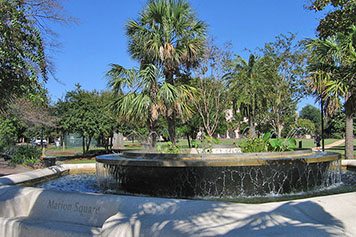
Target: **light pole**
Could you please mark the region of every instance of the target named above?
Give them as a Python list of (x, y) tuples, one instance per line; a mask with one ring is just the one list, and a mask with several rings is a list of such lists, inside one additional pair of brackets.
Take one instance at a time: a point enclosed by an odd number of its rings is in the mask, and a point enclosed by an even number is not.
[(320, 107), (321, 113), (321, 133), (322, 151), (325, 151), (324, 135), (324, 103), (321, 95), (320, 99), (321, 99), (320, 105), (321, 103), (321, 109)]

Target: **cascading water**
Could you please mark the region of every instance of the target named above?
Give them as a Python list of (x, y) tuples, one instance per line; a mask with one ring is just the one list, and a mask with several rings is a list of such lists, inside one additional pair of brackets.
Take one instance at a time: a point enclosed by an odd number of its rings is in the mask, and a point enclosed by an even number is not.
[(182, 154), (178, 155), (132, 152), (126, 152), (122, 154), (101, 156), (97, 157), (97, 182), (104, 189), (114, 190), (119, 193), (126, 193), (168, 197), (189, 198), (202, 197), (225, 198), (233, 198), (247, 196), (261, 196), (273, 194), (284, 194), (309, 191), (319, 188), (331, 186), (341, 182), (341, 177), (339, 155), (331, 153), (304, 151), (296, 151), (298, 152), (238, 154), (205, 154), (204, 160), (197, 154)]

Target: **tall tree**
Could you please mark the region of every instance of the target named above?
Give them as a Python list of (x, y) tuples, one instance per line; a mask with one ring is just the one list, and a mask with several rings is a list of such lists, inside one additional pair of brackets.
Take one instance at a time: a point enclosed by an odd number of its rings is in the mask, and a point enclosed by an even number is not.
[(306, 60), (305, 50), (302, 49), (299, 44), (295, 42), (296, 35), (292, 34), (284, 35), (283, 34), (276, 37), (275, 41), (267, 43), (265, 45), (260, 51), (262, 52), (264, 60), (264, 75), (272, 82), (273, 86), (270, 88), (268, 100), (269, 101), (270, 113), (268, 113), (268, 121), (276, 132), (278, 137), (281, 137), (286, 121), (291, 117), (295, 116), (296, 105), (300, 99), (303, 93), (302, 79), (305, 73), (305, 58)]
[(107, 111), (109, 108), (99, 92), (95, 91), (87, 91), (81, 88), (81, 86), (77, 84), (75, 90), (67, 92), (64, 100), (57, 103), (57, 114), (60, 119), (58, 125), (61, 129), (63, 133), (73, 132), (78, 133), (82, 136), (83, 153), (88, 152), (93, 138), (97, 138), (102, 134), (113, 133), (109, 130), (114, 128), (110, 125), (115, 123), (112, 117), (108, 116)]
[(212, 136), (216, 130), (221, 124), (222, 119), (225, 120), (225, 110), (228, 109), (227, 100), (227, 91), (223, 79), (224, 74), (226, 74), (226, 61), (230, 58), (230, 54), (229, 50), (224, 50), (214, 45), (213, 39), (212, 39), (207, 48), (204, 56), (199, 66), (193, 71), (196, 77), (192, 82), (198, 91), (198, 98), (192, 102), (194, 102), (196, 112), (199, 114), (204, 128), (208, 136)]
[(353, 118), (355, 115), (356, 93), (356, 52), (355, 50), (356, 46), (355, 42), (356, 36), (356, 26), (353, 26), (348, 34), (338, 33), (335, 37), (330, 37), (324, 40), (317, 39), (311, 40), (307, 44), (311, 52), (311, 58), (309, 64), (309, 68), (311, 75), (312, 84), (317, 85), (321, 85), (318, 92), (324, 100), (332, 100), (342, 97), (345, 101), (344, 105), (346, 117), (345, 157), (349, 159), (353, 157)]
[[(152, 63), (158, 67), (162, 68), (166, 83), (174, 85), (181, 74), (198, 64), (204, 52), (206, 30), (206, 26), (204, 22), (198, 20), (187, 1), (183, 0), (151, 0), (140, 14), (140, 17), (136, 20), (130, 20), (127, 24), (127, 34), (129, 38), (129, 51), (133, 58), (139, 61), (144, 68), (144, 64)], [(167, 103), (166, 114), (170, 139), (175, 144), (175, 119), (177, 111)]]
[(250, 54), (248, 62), (238, 55), (232, 64), (234, 69), (229, 73), (224, 76), (230, 89), (230, 93), (234, 95), (233, 101), (236, 105), (233, 106), (240, 109), (239, 110), (241, 114), (248, 119), (249, 131), (249, 137), (256, 137), (256, 123), (257, 118), (267, 111), (267, 98), (270, 85), (270, 81), (264, 74), (265, 70), (264, 67), (263, 58), (257, 58), (254, 54)]

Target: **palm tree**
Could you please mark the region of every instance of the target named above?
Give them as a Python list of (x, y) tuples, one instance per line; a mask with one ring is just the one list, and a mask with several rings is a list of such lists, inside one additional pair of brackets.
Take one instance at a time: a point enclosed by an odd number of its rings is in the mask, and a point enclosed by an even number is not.
[[(184, 0), (151, 0), (146, 7), (141, 13), (139, 19), (135, 20), (130, 20), (127, 25), (127, 34), (129, 38), (129, 51), (134, 59), (138, 60), (142, 65), (151, 63), (162, 69), (166, 83), (174, 85), (182, 69), (190, 70), (189, 69), (196, 66), (204, 53), (206, 34), (206, 24), (197, 19), (188, 2)], [(174, 108), (169, 108), (166, 115), (168, 124), (168, 128), (171, 141), (175, 144), (175, 119), (177, 112)]]
[[(157, 136), (157, 132), (156, 131), (158, 119), (160, 115), (169, 116), (171, 110), (178, 111), (182, 117), (191, 117), (191, 109), (187, 102), (193, 99), (194, 88), (184, 85), (175, 86), (165, 82), (160, 82), (160, 71), (152, 64), (147, 65), (139, 70), (133, 69), (128, 69), (116, 64), (112, 64), (110, 69), (107, 74), (109, 78), (109, 85), (117, 96), (112, 105), (113, 109), (121, 116), (130, 120), (146, 120), (149, 130), (150, 142), (151, 148), (155, 147)], [(124, 88), (128, 92), (124, 93)]]
[(233, 105), (234, 108), (238, 108), (241, 114), (248, 119), (249, 129), (249, 137), (256, 137), (256, 118), (259, 113), (261, 113), (266, 106), (267, 98), (265, 92), (268, 91), (267, 86), (268, 84), (266, 78), (263, 74), (263, 70), (261, 70), (263, 65), (263, 58), (258, 59), (252, 53), (249, 57), (248, 62), (238, 55), (234, 63), (234, 70), (230, 73), (224, 76), (230, 89), (230, 94), (232, 95)]
[(345, 102), (344, 105), (346, 117), (345, 152), (345, 157), (349, 159), (353, 158), (353, 116), (355, 116), (356, 92), (356, 50), (355, 42), (356, 40), (356, 26), (353, 26), (348, 34), (337, 34), (336, 36), (323, 40), (317, 39), (311, 40), (306, 44), (311, 51), (311, 57), (309, 65), (309, 70), (311, 74), (312, 82), (316, 88), (319, 88), (319, 93), (322, 99), (328, 101), (337, 108), (337, 102), (339, 97), (343, 98)]

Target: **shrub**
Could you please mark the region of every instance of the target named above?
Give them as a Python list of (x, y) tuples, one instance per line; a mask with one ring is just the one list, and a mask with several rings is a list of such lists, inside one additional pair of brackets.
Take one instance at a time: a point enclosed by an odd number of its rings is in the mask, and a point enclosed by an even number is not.
[(16, 136), (16, 128), (11, 120), (7, 119), (0, 118), (0, 153), (4, 152), (8, 148), (14, 145), (15, 144)]
[(272, 134), (270, 133), (265, 133), (262, 137), (256, 138), (251, 138), (247, 139), (240, 143), (240, 147), (243, 153), (244, 152), (265, 152), (272, 151), (279, 152), (288, 151), (296, 149), (296, 140), (292, 138), (272, 138)]
[(13, 154), (10, 154), (11, 158), (11, 163), (16, 164), (33, 165), (38, 162), (39, 162), (41, 154), (41, 151), (37, 148), (33, 146), (18, 146), (12, 151), (10, 152)]
[(220, 143), (218, 139), (211, 136), (204, 136), (202, 140), (196, 140), (192, 141), (192, 147), (195, 148), (199, 148), (203, 150), (203, 153), (211, 153), (212, 151), (213, 146)]
[(166, 144), (157, 144), (156, 146), (156, 150), (161, 153), (177, 154), (180, 153), (180, 149), (179, 146), (175, 145), (171, 142), (167, 142)]

